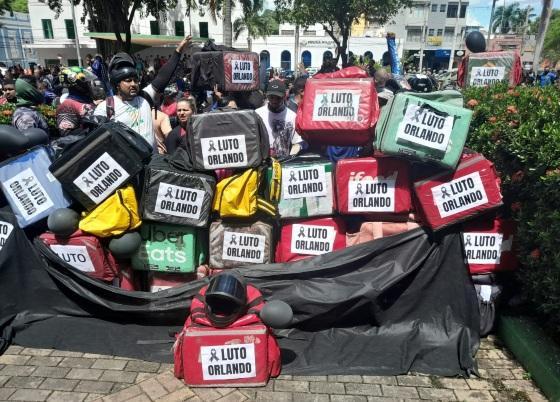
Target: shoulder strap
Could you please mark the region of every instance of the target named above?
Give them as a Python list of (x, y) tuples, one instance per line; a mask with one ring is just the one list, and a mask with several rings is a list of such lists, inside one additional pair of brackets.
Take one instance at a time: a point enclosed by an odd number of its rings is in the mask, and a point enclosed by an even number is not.
[(108, 120), (113, 120), (113, 118), (115, 114), (115, 101), (113, 96), (110, 96), (106, 98), (106, 115)]
[(258, 168), (257, 167), (259, 176), (258, 183), (259, 188), (257, 192), (257, 208), (261, 211), (270, 216), (274, 217), (278, 217), (278, 209), (277, 205), (280, 197), (281, 175), (281, 167), (277, 160), (272, 159), (272, 175), (267, 194), (264, 184), (267, 171), (267, 166), (265, 165)]

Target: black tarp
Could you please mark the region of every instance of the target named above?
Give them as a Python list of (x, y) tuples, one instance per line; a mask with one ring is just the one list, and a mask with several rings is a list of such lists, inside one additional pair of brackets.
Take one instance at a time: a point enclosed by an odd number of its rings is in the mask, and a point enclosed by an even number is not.
[[(291, 329), (277, 331), (283, 357), (283, 374), (365, 374), (396, 375), (411, 371), (449, 376), (468, 375), (476, 370), (474, 358), (479, 342), (479, 316), (476, 294), (465, 267), (459, 233), (449, 232), (433, 237), (420, 229), (295, 263), (262, 265), (240, 269), (249, 282), (259, 287), (267, 299), (280, 299), (290, 304), (294, 311), (294, 322)], [(14, 223), (14, 229), (0, 252), (0, 353), (12, 342), (18, 345), (124, 356), (156, 361), (171, 362), (172, 333), (182, 327), (192, 297), (208, 280), (202, 280), (158, 293), (128, 292), (99, 283), (67, 265), (37, 240), (32, 246), (10, 212), (0, 211), (0, 221)]]

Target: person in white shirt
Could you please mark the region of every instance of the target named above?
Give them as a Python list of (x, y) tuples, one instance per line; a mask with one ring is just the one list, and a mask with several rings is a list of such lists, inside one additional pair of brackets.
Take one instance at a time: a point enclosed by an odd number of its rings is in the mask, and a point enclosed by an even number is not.
[(165, 66), (163, 66), (151, 84), (140, 90), (139, 81), (135, 60), (129, 55), (125, 53), (119, 53), (114, 56), (109, 65), (109, 77), (117, 96), (108, 98), (97, 106), (94, 113), (95, 115), (108, 117), (109, 119), (121, 122), (135, 131), (151, 145), (155, 151), (157, 145), (154, 131), (154, 127), (151, 109), (155, 106), (160, 95), (168, 84), (180, 60), (181, 54), (186, 47), (192, 42), (189, 35), (178, 45), (174, 53)]
[(256, 113), (261, 117), (267, 129), (269, 137), (271, 156), (278, 158), (283, 158), (292, 155), (297, 155), (301, 150), (305, 149), (306, 145), (304, 141), (295, 130), (295, 124), (296, 114), (286, 106), (286, 86), (281, 80), (273, 80), (268, 84), (267, 95), (267, 104), (260, 108), (256, 109)]

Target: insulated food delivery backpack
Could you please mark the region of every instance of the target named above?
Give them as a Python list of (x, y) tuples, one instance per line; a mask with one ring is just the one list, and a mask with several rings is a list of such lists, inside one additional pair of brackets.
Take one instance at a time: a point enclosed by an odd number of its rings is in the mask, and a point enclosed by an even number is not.
[(194, 89), (209, 90), (214, 90), (214, 86), (217, 85), (219, 91), (251, 91), (259, 89), (259, 54), (252, 52), (222, 51), (204, 51), (194, 53), (191, 60), (192, 66), (192, 81)]
[(2, 162), (0, 166), (0, 180), (3, 192), (10, 206), (16, 217), (20, 227), (24, 228), (48, 216), (56, 209), (70, 206), (70, 200), (64, 192), (60, 183), (48, 170), (51, 164), (51, 160), (45, 147), (40, 146), (32, 149), (25, 153)]
[(89, 134), (82, 140), (72, 145), (51, 165), (50, 170), (59, 181), (68, 193), (87, 209), (91, 210), (112, 194), (120, 187), (134, 178), (143, 168), (143, 164), (152, 155), (152, 148), (144, 139), (131, 129), (119, 122), (108, 122), (100, 126)]
[(497, 51), (493, 52), (471, 53), (463, 58), (459, 66), (457, 82), (459, 86), (465, 88), (471, 86), (488, 86), (503, 82), (507, 83), (511, 86), (516, 86), (521, 84), (523, 78), (521, 58), (518, 52), (514, 51)]
[(367, 145), (374, 137), (374, 128), (379, 116), (379, 106), (374, 81), (370, 78), (362, 78), (360, 79), (310, 79), (306, 82), (303, 100), (298, 109), (296, 120), (296, 130), (306, 141), (316, 144), (349, 146), (354, 145)]
[(461, 156), (468, 132), (473, 111), (462, 107), (462, 97), (457, 91), (443, 91), (424, 94), (398, 93), (388, 105), (384, 107), (376, 132), (376, 148), (385, 154), (406, 157), (426, 162), (430, 161), (450, 170), (454, 170)]
[(245, 168), (258, 167), (268, 158), (270, 150), (268, 132), (261, 118), (252, 110), (221, 109), (208, 113), (193, 115), (189, 120), (187, 143), (188, 151), (195, 170), (204, 171), (212, 171), (223, 168)]
[(175, 163), (173, 157), (155, 155), (145, 170), (145, 179), (142, 200), (142, 215), (144, 219), (158, 222), (203, 227), (207, 226), (216, 183), (214, 178), (208, 175), (186, 171)]
[(177, 378), (184, 379), (185, 384), (189, 386), (211, 387), (224, 386), (265, 386), (270, 377), (279, 376), (281, 368), (280, 348), (272, 332), (261, 320), (258, 314), (264, 305), (262, 293), (252, 285), (246, 285), (246, 309), (244, 314), (225, 327), (216, 328), (209, 316), (212, 312), (207, 305), (205, 297), (208, 287), (204, 286), (191, 302), (190, 314), (181, 332), (177, 335), (174, 347), (174, 373)]

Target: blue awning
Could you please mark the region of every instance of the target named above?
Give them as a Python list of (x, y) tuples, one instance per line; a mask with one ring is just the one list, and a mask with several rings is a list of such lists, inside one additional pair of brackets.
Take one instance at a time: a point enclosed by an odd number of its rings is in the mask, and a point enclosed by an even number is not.
[(449, 49), (439, 49), (435, 50), (435, 57), (438, 58), (449, 58), (451, 54), (451, 50)]

